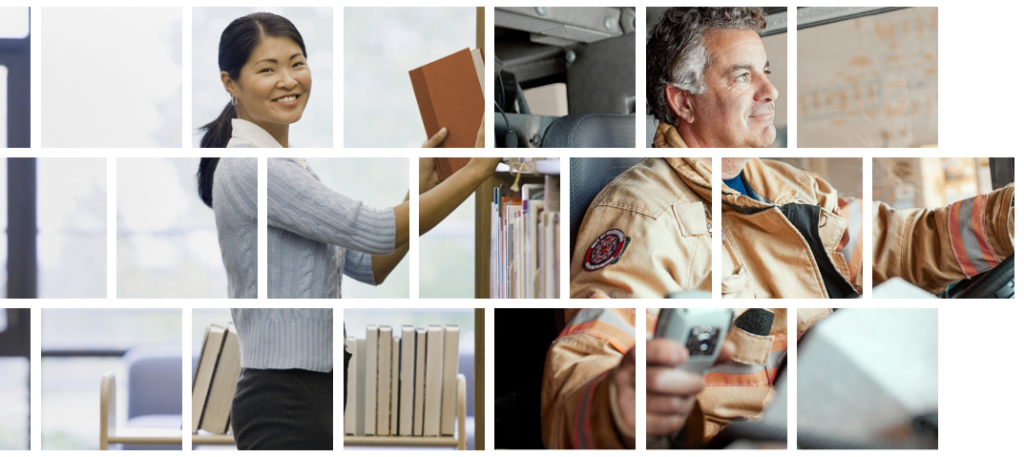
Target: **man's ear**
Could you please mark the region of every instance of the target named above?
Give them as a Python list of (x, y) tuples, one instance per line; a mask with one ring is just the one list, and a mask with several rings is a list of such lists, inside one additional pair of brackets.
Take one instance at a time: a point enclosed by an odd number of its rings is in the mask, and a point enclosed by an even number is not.
[(665, 90), (668, 103), (670, 108), (677, 118), (679, 123), (693, 123), (695, 119), (693, 107), (693, 96), (688, 92), (672, 85), (667, 85)]
[(221, 76), (222, 82), (226, 91), (234, 97), (235, 95), (235, 83), (226, 71), (222, 71)]

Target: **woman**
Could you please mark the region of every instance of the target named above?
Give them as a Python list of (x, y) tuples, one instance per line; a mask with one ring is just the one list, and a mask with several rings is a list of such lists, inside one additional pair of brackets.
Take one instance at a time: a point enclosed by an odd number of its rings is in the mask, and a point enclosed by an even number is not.
[[(231, 99), (216, 119), (200, 128), (206, 132), (199, 145), (203, 148), (276, 148), (289, 147), (289, 125), (300, 120), (310, 96), (312, 80), (302, 36), (288, 19), (272, 13), (258, 12), (233, 20), (222, 33), (219, 45), (218, 62), (221, 80)], [(423, 143), (423, 147), (437, 147), (447, 138), (447, 129), (443, 129)], [(476, 147), (484, 148), (484, 124), (483, 118), (477, 135)]]
[(287, 147), (289, 126), (300, 119), (310, 96), (312, 78), (306, 59), (306, 48), (301, 35), (292, 23), (285, 18), (271, 13), (259, 12), (238, 18), (231, 22), (221, 35), (218, 58), (222, 82), (231, 99), (218, 118), (202, 127), (206, 132), (201, 141), (201, 148), (241, 147), (276, 148)]

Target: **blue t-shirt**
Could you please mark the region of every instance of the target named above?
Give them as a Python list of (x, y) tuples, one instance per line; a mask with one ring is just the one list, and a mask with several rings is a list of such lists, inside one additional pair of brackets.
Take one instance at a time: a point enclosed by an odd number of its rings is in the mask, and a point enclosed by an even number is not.
[(754, 198), (752, 193), (745, 182), (742, 176), (742, 173), (731, 179), (723, 179), (723, 181), (727, 186), (743, 195)]

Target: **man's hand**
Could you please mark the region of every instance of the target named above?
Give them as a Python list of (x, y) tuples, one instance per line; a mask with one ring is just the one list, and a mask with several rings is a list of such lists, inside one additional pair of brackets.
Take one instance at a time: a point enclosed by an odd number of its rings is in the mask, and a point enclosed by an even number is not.
[(435, 167), (435, 162), (434, 158), (419, 158), (419, 194), (422, 194), (436, 187), (440, 182), (437, 171)]
[(624, 422), (626, 423), (630, 430), (635, 430), (636, 365), (635, 356), (636, 347), (635, 346), (626, 353), (613, 375), (613, 382), (616, 388), (617, 399), (615, 398), (619, 410), (622, 414)]
[[(673, 436), (682, 429), (695, 404), (696, 397), (704, 388), (703, 376), (674, 368), (688, 360), (689, 352), (677, 341), (665, 338), (655, 338), (647, 342), (647, 373), (646, 377), (647, 391), (647, 437)], [(716, 363), (722, 363), (731, 359), (736, 354), (736, 346), (727, 340)]]

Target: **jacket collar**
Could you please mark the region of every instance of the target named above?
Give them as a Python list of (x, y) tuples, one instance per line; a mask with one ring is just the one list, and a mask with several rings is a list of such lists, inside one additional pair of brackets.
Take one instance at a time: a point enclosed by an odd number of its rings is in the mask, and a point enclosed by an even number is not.
[(232, 139), (251, 144), (259, 148), (283, 148), (270, 134), (254, 123), (241, 119), (235, 118), (231, 120), (232, 126)]
[(711, 166), (701, 158), (688, 157), (686, 158), (666, 158), (664, 159), (684, 182), (705, 201), (710, 202), (712, 189), (711, 182)]
[(662, 122), (659, 122), (652, 146), (656, 148), (687, 148), (687, 146), (675, 127), (670, 124)]
[(821, 206), (827, 211), (834, 212), (838, 207), (837, 194), (832, 186), (820, 178), (782, 162), (771, 160), (764, 160), (754, 157), (747, 162), (742, 172), (749, 189), (756, 194), (754, 198), (746, 197), (723, 183), (721, 185), (723, 201), (737, 206), (756, 207), (767, 207), (792, 203), (801, 203)]

